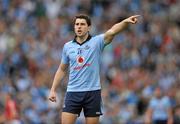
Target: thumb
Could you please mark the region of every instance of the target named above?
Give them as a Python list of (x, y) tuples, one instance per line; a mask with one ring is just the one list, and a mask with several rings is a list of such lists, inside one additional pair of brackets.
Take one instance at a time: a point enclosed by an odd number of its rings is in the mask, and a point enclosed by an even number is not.
[(56, 102), (56, 97), (55, 96), (51, 96), (50, 98), (49, 96), (49, 100), (53, 102)]
[(134, 19), (128, 19), (127, 22), (134, 24), (138, 21)]
[(135, 24), (136, 23), (138, 19), (136, 19), (142, 15), (135, 15), (133, 16), (132, 16), (128, 18), (129, 22)]

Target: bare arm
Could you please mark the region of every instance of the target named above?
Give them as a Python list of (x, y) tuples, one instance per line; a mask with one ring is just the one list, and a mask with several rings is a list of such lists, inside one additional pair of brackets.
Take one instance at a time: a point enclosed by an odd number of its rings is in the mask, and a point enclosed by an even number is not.
[(145, 124), (151, 124), (152, 120), (152, 115), (153, 109), (152, 108), (148, 108), (145, 115)]
[(50, 93), (49, 98), (50, 101), (55, 102), (56, 102), (56, 89), (60, 81), (63, 79), (67, 72), (68, 64), (62, 64), (62, 62), (59, 66), (57, 71), (56, 72), (53, 82)]
[(107, 44), (111, 43), (115, 35), (116, 35), (122, 31), (127, 28), (128, 24), (135, 24), (137, 21), (137, 17), (141, 16), (139, 15), (135, 15), (130, 17), (126, 19), (125, 19), (122, 21), (114, 25), (106, 32), (105, 33), (105, 44)]
[(168, 124), (173, 124), (173, 115), (172, 108), (170, 108), (167, 110), (168, 114)]

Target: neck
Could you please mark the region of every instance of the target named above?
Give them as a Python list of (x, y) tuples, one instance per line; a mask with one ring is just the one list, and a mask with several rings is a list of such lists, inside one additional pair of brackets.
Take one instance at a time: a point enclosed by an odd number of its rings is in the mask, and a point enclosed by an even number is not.
[(86, 35), (82, 36), (78, 36), (77, 35), (76, 40), (78, 43), (82, 43), (88, 38), (89, 34), (87, 32)]

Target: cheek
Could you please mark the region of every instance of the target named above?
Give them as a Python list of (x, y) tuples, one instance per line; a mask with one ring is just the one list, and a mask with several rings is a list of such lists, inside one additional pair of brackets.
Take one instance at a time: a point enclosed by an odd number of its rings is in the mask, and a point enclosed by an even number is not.
[(86, 28), (85, 26), (83, 29), (84, 32), (87, 32), (88, 30), (87, 26)]
[(77, 29), (77, 27), (74, 27), (74, 31), (78, 30)]
[(77, 28), (74, 28), (74, 32), (77, 33)]

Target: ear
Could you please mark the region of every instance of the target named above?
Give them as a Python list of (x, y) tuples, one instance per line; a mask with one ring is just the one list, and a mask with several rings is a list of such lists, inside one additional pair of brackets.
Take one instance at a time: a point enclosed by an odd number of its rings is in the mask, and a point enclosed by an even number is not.
[(88, 31), (92, 30), (91, 29), (91, 26), (88, 26)]

